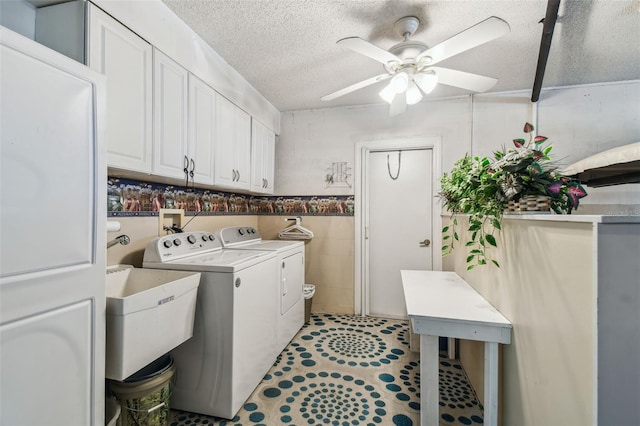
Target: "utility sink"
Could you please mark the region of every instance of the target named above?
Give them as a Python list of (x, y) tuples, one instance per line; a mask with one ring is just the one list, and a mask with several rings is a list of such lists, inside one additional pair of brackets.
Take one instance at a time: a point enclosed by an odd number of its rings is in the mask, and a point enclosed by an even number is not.
[(106, 377), (115, 380), (123, 380), (182, 343), (192, 336), (196, 302), (197, 290), (200, 280), (200, 273), (178, 271), (135, 268), (129, 265), (116, 265), (107, 268), (106, 287)]

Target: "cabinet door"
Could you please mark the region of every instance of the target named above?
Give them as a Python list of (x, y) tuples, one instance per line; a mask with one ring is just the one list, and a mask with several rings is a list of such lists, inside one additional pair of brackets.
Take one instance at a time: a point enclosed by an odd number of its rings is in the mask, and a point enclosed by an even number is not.
[(263, 172), (265, 183), (264, 193), (273, 194), (274, 190), (275, 158), (275, 134), (265, 127), (263, 138)]
[(250, 166), (251, 144), (251, 117), (235, 105), (223, 97), (218, 95), (216, 99), (215, 158), (215, 185), (236, 189), (250, 190)]
[(188, 71), (157, 49), (154, 49), (154, 103), (154, 115), (153, 173), (162, 176), (177, 178), (186, 178), (184, 169), (189, 166), (189, 159), (187, 149), (187, 107), (188, 85)]
[(236, 117), (236, 132), (235, 155), (235, 162), (237, 173), (236, 183), (235, 187), (239, 189), (244, 189), (249, 190), (251, 182), (251, 119), (250, 115), (234, 105)]
[(252, 181), (251, 190), (260, 193), (273, 193), (274, 162), (275, 134), (260, 123), (252, 119), (252, 153), (251, 157), (252, 167)]
[(216, 98), (216, 109), (215, 113), (216, 117), (215, 128), (215, 152), (214, 156), (215, 162), (215, 185), (229, 187), (235, 187), (236, 171), (234, 162), (236, 133), (235, 120), (236, 114), (234, 105), (224, 97), (218, 95)]
[(107, 142), (107, 166), (141, 172), (150, 173), (152, 166), (152, 48), (149, 44), (111, 17), (88, 2), (88, 63), (89, 67), (107, 76), (106, 94), (106, 111), (108, 127)]
[(189, 122), (189, 138), (188, 153), (190, 160), (189, 170), (194, 169), (194, 180), (198, 183), (210, 185), (214, 183), (214, 156), (215, 122), (216, 92), (210, 87), (192, 74), (189, 74), (189, 108), (188, 112)]

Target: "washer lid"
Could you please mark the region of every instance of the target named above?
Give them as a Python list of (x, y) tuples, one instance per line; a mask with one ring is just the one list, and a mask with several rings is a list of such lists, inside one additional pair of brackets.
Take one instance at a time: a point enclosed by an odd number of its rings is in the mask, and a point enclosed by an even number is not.
[(233, 273), (255, 265), (269, 259), (275, 258), (275, 252), (251, 250), (223, 250), (225, 249), (198, 255), (190, 256), (171, 261), (164, 262), (160, 264), (144, 264), (145, 267), (168, 269), (201, 271), (204, 272), (228, 272)]
[(260, 240), (260, 241), (248, 243), (234, 245), (228, 248), (248, 250), (249, 249), (254, 250), (277, 251), (284, 251), (304, 246), (304, 242), (300, 241), (269, 240)]

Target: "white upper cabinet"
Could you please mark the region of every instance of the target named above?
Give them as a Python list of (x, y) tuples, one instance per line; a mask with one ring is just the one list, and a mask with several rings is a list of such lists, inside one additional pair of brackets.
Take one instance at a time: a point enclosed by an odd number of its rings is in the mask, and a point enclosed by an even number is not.
[(108, 124), (107, 139), (107, 166), (146, 173), (151, 173), (152, 165), (152, 46), (146, 42), (114, 19), (90, 3), (87, 3), (89, 24), (88, 37), (88, 51), (87, 55), (89, 67), (107, 76), (106, 93), (106, 120)]
[(274, 178), (275, 135), (274, 133), (256, 120), (252, 120), (252, 150), (251, 157), (252, 167), (251, 190), (255, 192), (272, 194), (274, 190), (273, 182)]
[(153, 162), (152, 173), (161, 176), (186, 179), (185, 169), (189, 170), (190, 162), (187, 145), (188, 137), (187, 123), (188, 111), (187, 105), (188, 93), (188, 72), (176, 62), (158, 50), (154, 48), (153, 97), (153, 121), (154, 125), (153, 142)]
[(215, 147), (215, 176), (214, 185), (234, 189), (250, 190), (251, 124), (251, 117), (235, 105), (222, 96), (217, 96), (216, 100)]
[(214, 152), (215, 130), (216, 92), (209, 86), (193, 75), (189, 74), (188, 146), (189, 163), (189, 173), (194, 172), (193, 177), (189, 177), (197, 183), (212, 185), (214, 181)]

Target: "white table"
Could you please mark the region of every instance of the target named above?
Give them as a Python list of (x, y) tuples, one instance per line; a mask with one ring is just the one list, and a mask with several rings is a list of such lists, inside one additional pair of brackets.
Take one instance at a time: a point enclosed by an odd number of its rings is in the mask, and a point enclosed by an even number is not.
[(439, 419), (439, 336), (482, 341), (485, 341), (484, 372), (484, 425), (497, 426), (498, 402), (498, 343), (510, 344), (512, 324), (474, 289), (454, 272), (403, 270), (401, 274), (408, 315), (414, 332), (420, 334), (421, 412), (421, 426), (438, 426)]

